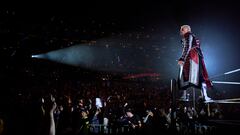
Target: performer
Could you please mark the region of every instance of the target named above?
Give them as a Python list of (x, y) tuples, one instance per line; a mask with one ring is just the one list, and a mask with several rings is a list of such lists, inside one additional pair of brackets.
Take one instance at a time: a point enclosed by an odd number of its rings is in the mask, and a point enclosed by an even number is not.
[(191, 32), (191, 29), (189, 25), (182, 25), (180, 29), (180, 35), (182, 36), (182, 40), (181, 41), (183, 45), (183, 49), (182, 54), (178, 61), (178, 65), (180, 65), (180, 70), (178, 80), (178, 85), (180, 90), (183, 90), (183, 95), (180, 99), (186, 99), (186, 89), (190, 87), (192, 87), (201, 88), (201, 92), (204, 100), (207, 101), (212, 99), (207, 95), (207, 88), (208, 88), (212, 87), (212, 83), (210, 81), (208, 77), (208, 74), (205, 65), (202, 52), (200, 48), (200, 42), (198, 38)]

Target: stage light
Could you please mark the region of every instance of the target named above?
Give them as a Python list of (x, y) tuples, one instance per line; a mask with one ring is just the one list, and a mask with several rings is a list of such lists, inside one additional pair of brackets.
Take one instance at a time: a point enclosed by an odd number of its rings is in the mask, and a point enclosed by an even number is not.
[(40, 55), (32, 55), (31, 58), (40, 58)]

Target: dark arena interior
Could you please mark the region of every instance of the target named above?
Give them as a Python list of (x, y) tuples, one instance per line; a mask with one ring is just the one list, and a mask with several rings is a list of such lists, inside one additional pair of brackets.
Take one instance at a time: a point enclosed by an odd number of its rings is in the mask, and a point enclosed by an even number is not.
[[(0, 7), (0, 57), (1, 61), (0, 72), (1, 89), (0, 94), (0, 135), (89, 135), (102, 134), (106, 135), (141, 134), (147, 135), (156, 134), (176, 134), (185, 135), (194, 134), (199, 135), (229, 133), (240, 129), (240, 65), (239, 61), (240, 55), (240, 13), (239, 4), (230, 1), (178, 0), (165, 0), (156, 2), (143, 2), (139, 1), (133, 2), (116, 1), (106, 2), (101, 1), (93, 2), (65, 3), (61, 6), (44, 4), (37, 4), (14, 7), (10, 6)], [(206, 68), (213, 87), (206, 91), (212, 101), (204, 102), (200, 88), (187, 89), (187, 100), (179, 100), (183, 91), (179, 89), (178, 82), (179, 67), (178, 60), (182, 53), (181, 37), (179, 33), (180, 27), (187, 24), (191, 26), (191, 30), (200, 40)]]

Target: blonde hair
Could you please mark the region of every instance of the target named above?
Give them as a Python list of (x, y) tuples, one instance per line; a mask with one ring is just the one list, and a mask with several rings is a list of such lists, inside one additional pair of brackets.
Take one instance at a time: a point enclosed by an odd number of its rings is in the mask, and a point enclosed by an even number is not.
[(190, 32), (191, 31), (191, 27), (188, 25), (182, 25), (180, 30), (185, 29), (183, 28), (187, 28)]

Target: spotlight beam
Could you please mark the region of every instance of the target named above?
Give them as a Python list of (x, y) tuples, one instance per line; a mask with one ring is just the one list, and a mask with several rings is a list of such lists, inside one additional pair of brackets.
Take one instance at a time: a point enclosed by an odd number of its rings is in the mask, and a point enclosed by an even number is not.
[(38, 55), (32, 55), (31, 58), (38, 58)]

